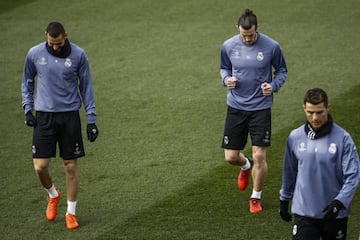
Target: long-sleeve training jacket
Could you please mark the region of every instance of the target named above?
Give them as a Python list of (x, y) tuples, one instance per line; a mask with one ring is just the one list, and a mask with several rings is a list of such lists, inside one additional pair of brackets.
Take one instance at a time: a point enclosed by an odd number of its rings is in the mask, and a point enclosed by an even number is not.
[(334, 200), (336, 199), (343, 203), (346, 209), (340, 211), (338, 218), (343, 218), (348, 216), (350, 212), (350, 204), (359, 184), (360, 176), (360, 168), (359, 157), (354, 143), (350, 135), (342, 128), (334, 123), (331, 132), (324, 136), (317, 139), (309, 139), (304, 129), (304, 125), (292, 131), (288, 138), (284, 156), (283, 177), (283, 181), (280, 193), (280, 200), (292, 200), (292, 213), (303, 216), (320, 219), (324, 217), (324, 208)]
[[(92, 80), (88, 60), (86, 54), (83, 49), (72, 43), (71, 43), (71, 52), (69, 56), (65, 58), (56, 57), (49, 53), (46, 48), (46, 41), (31, 48), (26, 56), (23, 76), (21, 88), (22, 92), (22, 105), (25, 113), (33, 109), (37, 111), (50, 112), (66, 112), (79, 110), (83, 101), (87, 117), (87, 123), (96, 123), (96, 114)], [(36, 84), (36, 93), (34, 92)]]
[(287, 68), (283, 54), (279, 44), (269, 37), (261, 33), (258, 33), (258, 39), (251, 45), (246, 45), (241, 39), (239, 34), (225, 41), (221, 49), (220, 66), (220, 73), (223, 86), (226, 86), (228, 77), (234, 77), (237, 79), (236, 88), (228, 91), (227, 98), (227, 105), (236, 109), (247, 111), (253, 111), (266, 109), (271, 107), (273, 102), (273, 95), (265, 97), (262, 93), (261, 84), (265, 82), (269, 83), (272, 87), (274, 92), (278, 92), (281, 87), (284, 83), (287, 76)]

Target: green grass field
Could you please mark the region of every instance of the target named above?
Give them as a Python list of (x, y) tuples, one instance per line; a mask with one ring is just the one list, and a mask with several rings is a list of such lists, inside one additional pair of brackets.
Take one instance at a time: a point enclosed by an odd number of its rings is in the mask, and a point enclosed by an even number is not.
[[(337, 1), (333, 0), (276, 1), (254, 0), (234, 1), (196, 0), (137, 0), (47, 1), (3, 0), (0, 4), (0, 108), (0, 148), (1, 152), (0, 185), (0, 240), (28, 239), (198, 239), (247, 239), (258, 240), (291, 239), (291, 225), (281, 221), (278, 215), (278, 193), (281, 183), (282, 156), (286, 139), (291, 129), (303, 123), (305, 118), (302, 108), (302, 96), (309, 87), (321, 87), (328, 91), (335, 121), (351, 133), (356, 143), (360, 144), (358, 107), (360, 86), (359, 72), (360, 50), (358, 24), (360, 17), (358, 0)], [(44, 31), (48, 22), (53, 20), (63, 22), (71, 40), (85, 49), (90, 61), (94, 82), (100, 135), (95, 143), (86, 142), (87, 157), (79, 159), (80, 187), (77, 214), (81, 228), (75, 231), (66, 230), (64, 224), (66, 198), (62, 198), (56, 223), (48, 223), (45, 219), (46, 195), (34, 173), (31, 157), (31, 129), (24, 126), (20, 89), (24, 58), (30, 47), (45, 39)], [(235, 26), (238, 17), (246, 7), (252, 8), (259, 17), (259, 30), (281, 43), (289, 69), (288, 81), (276, 96), (273, 111), (273, 127), (272, 146), (268, 152), (269, 173), (263, 195), (263, 213), (254, 216), (248, 212), (248, 199), (252, 188), (240, 193), (236, 185), (238, 170), (224, 162), (223, 151), (220, 147), (226, 108), (225, 98), (226, 90), (220, 85), (219, 66), (220, 47), (223, 41), (237, 33)], [(348, 240), (357, 239), (360, 231), (360, 193), (353, 200), (353, 213), (349, 219)], [(55, 184), (65, 193), (64, 176), (61, 158), (55, 158), (51, 166)]]

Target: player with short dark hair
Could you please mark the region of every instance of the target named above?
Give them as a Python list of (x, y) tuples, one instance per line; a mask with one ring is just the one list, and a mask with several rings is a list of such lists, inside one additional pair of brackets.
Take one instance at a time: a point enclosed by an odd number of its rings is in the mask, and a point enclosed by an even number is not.
[[(89, 141), (94, 143), (99, 133), (96, 123), (96, 112), (92, 80), (87, 56), (84, 50), (69, 41), (63, 25), (58, 22), (50, 22), (46, 30), (46, 41), (31, 48), (26, 56), (22, 84), (22, 106), (26, 117), (25, 124), (34, 128), (32, 145), (33, 161), (35, 171), (42, 185), (48, 193), (48, 205), (46, 211), (46, 216), (49, 221), (54, 221), (57, 215), (61, 192), (54, 186), (49, 170), (50, 158), (55, 157), (57, 144), (59, 145), (60, 155), (63, 160), (66, 177), (67, 202), (66, 225), (68, 229), (75, 229), (79, 227), (75, 213), (77, 200), (78, 186), (77, 159), (85, 155), (82, 136), (79, 109), (83, 103), (87, 117), (87, 133)], [(36, 110), (36, 117), (31, 111)]]
[(334, 122), (329, 112), (328, 96), (324, 90), (319, 88), (312, 88), (307, 91), (304, 97), (304, 109), (307, 120), (305, 124), (293, 130), (288, 137), (284, 155), (283, 178), (280, 193), (280, 216), (285, 221), (291, 221), (292, 217), (288, 209), (289, 201), (292, 201), (291, 211), (295, 216), (292, 234), (294, 240), (319, 240), (321, 236), (322, 240), (346, 239), (348, 218), (350, 213), (350, 205), (359, 183), (360, 177), (360, 166), (358, 153), (355, 145), (349, 133)]
[[(287, 76), (287, 68), (283, 54), (281, 49), (279, 43), (264, 34), (257, 31), (257, 18), (253, 11), (246, 9), (239, 19), (236, 27), (240, 33), (225, 41), (221, 49), (220, 68), (220, 73), (223, 86), (227, 87), (227, 106), (228, 104), (222, 147), (224, 148), (225, 160), (231, 164), (241, 168), (238, 178), (238, 186), (240, 190), (245, 190), (249, 182), (250, 171), (252, 173), (253, 185), (253, 189), (249, 203), (249, 209), (251, 213), (257, 213), (262, 211), (261, 200), (261, 196), (265, 180), (268, 170), (266, 159), (266, 148), (270, 146), (271, 141), (271, 109), (273, 102), (274, 93), (279, 91), (284, 83)], [(252, 158), (247, 158), (241, 152), (245, 147), (250, 133), (252, 144)], [(251, 171), (252, 164), (254, 165)]]

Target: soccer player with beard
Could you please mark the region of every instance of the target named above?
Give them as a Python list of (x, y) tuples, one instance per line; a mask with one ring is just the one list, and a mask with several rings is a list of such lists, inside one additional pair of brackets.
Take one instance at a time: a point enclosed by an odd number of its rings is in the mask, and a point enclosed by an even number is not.
[[(65, 221), (67, 229), (75, 229), (79, 227), (75, 213), (77, 201), (78, 186), (79, 182), (77, 167), (77, 159), (85, 155), (82, 136), (79, 109), (83, 103), (87, 117), (87, 134), (89, 142), (94, 142), (99, 133), (96, 123), (96, 112), (92, 81), (88, 60), (84, 50), (69, 41), (68, 36), (62, 24), (58, 22), (50, 22), (46, 30), (46, 41), (31, 48), (26, 56), (22, 84), (22, 105), (26, 117), (25, 124), (33, 128), (33, 135), (32, 148), (34, 169), (42, 185), (48, 193), (48, 205), (46, 211), (47, 220), (54, 221), (57, 215), (59, 202), (61, 194), (54, 184), (49, 171), (50, 158), (56, 157), (56, 145), (59, 144), (60, 156), (63, 160), (66, 178), (67, 206)], [(33, 110), (37, 112), (33, 116)]]
[[(266, 151), (271, 142), (271, 108), (273, 103), (274, 93), (279, 91), (284, 83), (287, 76), (287, 68), (283, 54), (281, 49), (279, 43), (262, 33), (258, 32), (257, 26), (257, 18), (253, 11), (246, 9), (239, 19), (236, 27), (240, 33), (225, 41), (221, 49), (220, 70), (222, 85), (228, 89), (227, 96), (227, 113), (222, 144), (226, 161), (231, 164), (240, 167), (240, 172), (238, 178), (238, 186), (240, 190), (245, 190), (248, 185), (251, 172), (253, 183), (253, 189), (249, 203), (249, 209), (251, 213), (258, 213), (262, 211), (261, 200), (261, 196), (268, 169), (266, 158)], [(245, 148), (249, 133), (252, 141), (252, 156), (247, 158), (240, 152)]]

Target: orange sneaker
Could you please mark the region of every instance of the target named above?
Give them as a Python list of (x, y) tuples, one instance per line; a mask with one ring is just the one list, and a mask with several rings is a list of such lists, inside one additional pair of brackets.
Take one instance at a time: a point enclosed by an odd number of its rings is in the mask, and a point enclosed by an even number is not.
[(67, 229), (75, 229), (79, 227), (79, 224), (78, 223), (75, 215), (67, 213), (66, 216), (66, 225)]
[(251, 166), (248, 170), (242, 170), (241, 168), (238, 178), (238, 186), (239, 190), (244, 191), (247, 187), (249, 183), (249, 179), (251, 171), (251, 168), (253, 164), (253, 162), (251, 158), (248, 158), (250, 162)]
[(249, 207), (250, 205), (249, 211), (252, 213), (258, 213), (262, 211), (261, 202), (261, 200), (260, 199), (252, 198), (251, 198), (249, 202)]
[(59, 190), (55, 190), (58, 192), (58, 197), (54, 198), (52, 198), (48, 197), (47, 199), (48, 203), (46, 211), (46, 217), (48, 221), (54, 221), (57, 215), (58, 210), (58, 206), (60, 199), (61, 194)]

